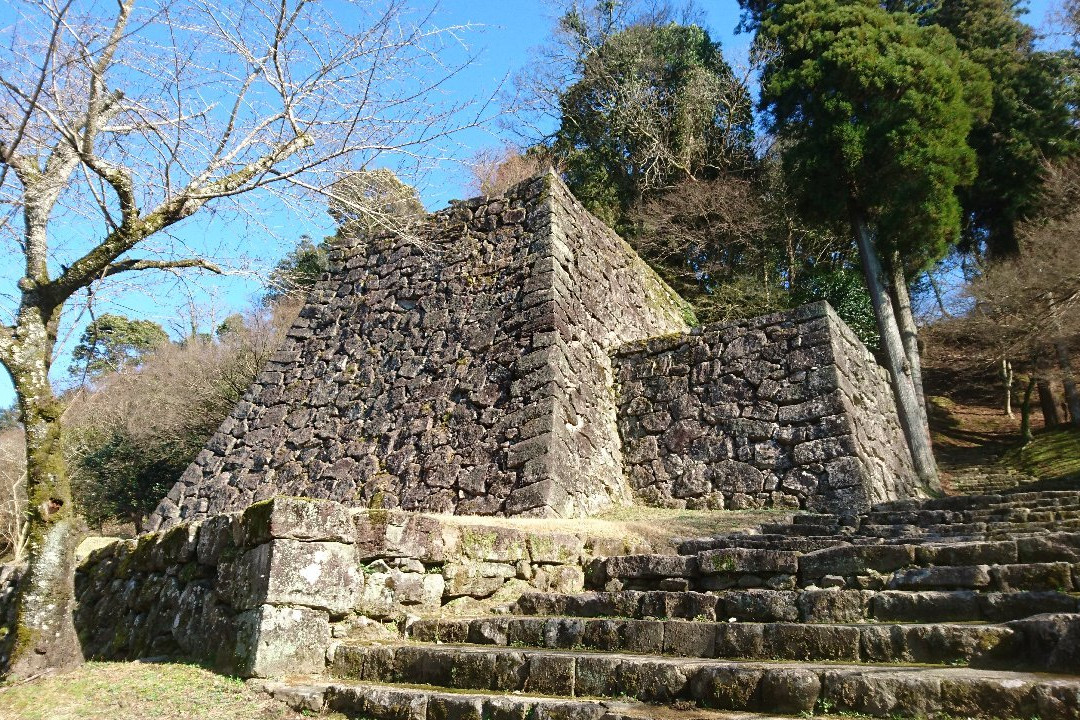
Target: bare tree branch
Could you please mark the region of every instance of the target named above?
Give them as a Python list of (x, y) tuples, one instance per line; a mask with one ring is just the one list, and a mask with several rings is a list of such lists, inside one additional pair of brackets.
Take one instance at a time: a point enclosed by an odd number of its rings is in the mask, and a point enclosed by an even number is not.
[(219, 265), (201, 258), (182, 260), (162, 261), (143, 259), (127, 259), (112, 264), (106, 268), (100, 277), (105, 278), (124, 272), (148, 270), (202, 269), (217, 274), (224, 274), (224, 270)]

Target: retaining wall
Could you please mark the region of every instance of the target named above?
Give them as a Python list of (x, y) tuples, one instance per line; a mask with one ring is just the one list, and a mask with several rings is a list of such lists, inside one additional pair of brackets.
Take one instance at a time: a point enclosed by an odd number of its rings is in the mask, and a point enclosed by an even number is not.
[(851, 514), (868, 508), (873, 503), (922, 495), (896, 413), (888, 376), (827, 303), (819, 302), (789, 311), (723, 325), (695, 328), (690, 334), (650, 340), (625, 347), (614, 358), (625, 471), (630, 484), (646, 503), (677, 507), (742, 509), (780, 506)]

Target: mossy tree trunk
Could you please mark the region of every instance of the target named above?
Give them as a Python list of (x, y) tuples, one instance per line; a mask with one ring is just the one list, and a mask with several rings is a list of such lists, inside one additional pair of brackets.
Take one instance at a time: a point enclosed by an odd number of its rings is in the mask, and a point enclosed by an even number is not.
[(1036, 386), (1036, 379), (1033, 373), (1028, 379), (1022, 399), (1021, 408), (1021, 444), (1025, 445), (1029, 443), (1033, 440), (1033, 435), (1031, 427), (1031, 417), (1032, 395)]
[(16, 323), (0, 341), (0, 358), (10, 374), (16, 390), (25, 433), (27, 480), (27, 520), (30, 530), (27, 547), (28, 566), (16, 596), (16, 627), (5, 669), (17, 677), (29, 677), (47, 668), (66, 669), (81, 663), (83, 658), (73, 623), (74, 599), (74, 550), (79, 538), (78, 525), (74, 518), (69, 479), (64, 464), (61, 443), (62, 406), (52, 391), (48, 377), (60, 311), (28, 280), (24, 280), (22, 305)]

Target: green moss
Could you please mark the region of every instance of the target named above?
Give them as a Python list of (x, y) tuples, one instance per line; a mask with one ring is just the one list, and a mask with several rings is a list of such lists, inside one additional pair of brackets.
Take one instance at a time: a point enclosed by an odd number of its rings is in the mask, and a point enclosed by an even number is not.
[(1001, 463), (1004, 467), (1032, 475), (1043, 481), (1054, 481), (1070, 479), (1080, 479), (1080, 432), (1070, 428), (1039, 432), (1030, 443), (1007, 452), (1001, 459)]
[(494, 549), (498, 536), (494, 531), (466, 527), (462, 531), (461, 535), (462, 543), (462, 548), (465, 555), (475, 559), (483, 559), (489, 556)]

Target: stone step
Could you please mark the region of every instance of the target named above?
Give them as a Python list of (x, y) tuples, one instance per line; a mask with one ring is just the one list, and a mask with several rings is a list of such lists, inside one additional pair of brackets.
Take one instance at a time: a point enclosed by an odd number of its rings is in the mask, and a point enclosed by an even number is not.
[[(497, 617), (472, 619), (420, 620), (410, 625), (409, 637), (420, 642), (560, 649), (577, 649), (621, 653), (637, 653), (695, 658), (865, 662), (876, 663), (913, 663), (1008, 668), (1041, 668), (1046, 654), (1031, 658), (1022, 656), (1029, 644), (1019, 632), (1003, 625), (963, 624), (825, 624), (724, 622), (553, 617)], [(1060, 645), (1060, 640), (1043, 631), (1038, 638), (1049, 647)], [(1065, 633), (1080, 621), (1060, 626)]]
[[(1018, 563), (1019, 552), (1016, 544), (1002, 541), (920, 545), (895, 543), (839, 545), (807, 553), (763, 548), (722, 548), (700, 551), (696, 556), (674, 555), (638, 555), (616, 556), (593, 561), (587, 570), (588, 587), (596, 589), (720, 591), (734, 588), (763, 588), (783, 590), (821, 585), (855, 587), (866, 589), (1016, 591), (1058, 590), (1066, 593), (1080, 588), (1080, 565), (1069, 561)], [(1077, 549), (1064, 542), (1056, 543), (1063, 554)], [(1038, 557), (1037, 544), (1025, 552), (1025, 556)]]
[(315, 681), (254, 681), (254, 686), (301, 713), (337, 712), (347, 717), (368, 720), (790, 720), (790, 716), (741, 711), (723, 711), (692, 707), (677, 708), (652, 705), (625, 699), (574, 699), (499, 693), (494, 691), (452, 692), (384, 683), (361, 682), (353, 683)]
[(676, 548), (679, 555), (690, 556), (706, 551), (720, 548), (739, 547), (808, 552), (844, 544), (845, 541), (834, 536), (826, 537), (787, 536), (769, 533), (757, 535), (745, 534), (688, 540), (679, 543)]
[(722, 591), (714, 593), (654, 591), (585, 592), (579, 594), (527, 593), (521, 596), (514, 607), (515, 614), (535, 616), (610, 617), (640, 619), (670, 618), (690, 620), (758, 622), (847, 623), (876, 622), (1006, 622), (1045, 613), (1080, 613), (1080, 596), (1055, 591), (1023, 592), (924, 591), (920, 592), (819, 589), (788, 591), (750, 589)]
[(872, 512), (906, 511), (913, 510), (956, 510), (960, 511), (982, 509), (992, 509), (1014, 507), (1042, 507), (1067, 506), (1080, 504), (1080, 491), (1074, 490), (1054, 491), (1025, 492), (1002, 494), (950, 496), (927, 499), (910, 499), (890, 501), (878, 504), (872, 508)]
[[(819, 663), (746, 662), (669, 658), (641, 655), (505, 648), (428, 645), (364, 646), (343, 644), (330, 651), (330, 665), (334, 676), (371, 683), (421, 684), (456, 690), (518, 692), (534, 696), (624, 698), (664, 705), (688, 703), (707, 708), (784, 713), (811, 713), (817, 710), (861, 713), (875, 717), (947, 715), (1010, 719), (1039, 716), (1041, 720), (1074, 720), (1080, 703), (1080, 678), (1065, 676), (967, 668)], [(362, 704), (353, 711), (372, 715), (373, 709)], [(469, 718), (468, 710), (441, 717)], [(327, 705), (335, 710), (328, 693)]]
[(861, 516), (862, 525), (907, 525), (924, 526), (938, 524), (958, 524), (978, 522), (1013, 523), (1040, 522), (1050, 522), (1063, 519), (1074, 519), (1080, 516), (1080, 502), (1075, 505), (1041, 508), (1013, 507), (966, 511), (944, 510), (934, 510), (871, 512)]

